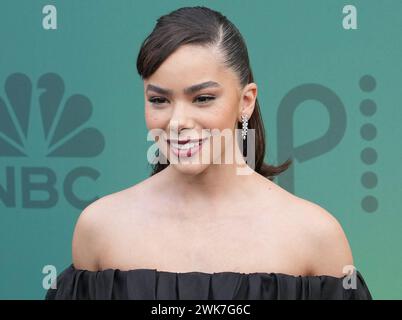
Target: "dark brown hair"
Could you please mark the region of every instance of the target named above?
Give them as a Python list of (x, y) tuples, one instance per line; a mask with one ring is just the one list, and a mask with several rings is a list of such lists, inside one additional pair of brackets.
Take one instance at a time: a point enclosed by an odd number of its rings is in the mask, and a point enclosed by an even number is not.
[[(203, 6), (180, 8), (157, 19), (156, 25), (151, 33), (142, 43), (137, 59), (137, 70), (142, 79), (149, 78), (171, 54), (182, 45), (188, 44), (204, 46), (217, 46), (223, 54), (225, 65), (235, 71), (239, 78), (242, 88), (249, 83), (254, 82), (253, 75), (249, 61), (248, 52), (244, 39), (236, 27), (224, 16), (218, 12)], [(277, 175), (286, 170), (293, 161), (289, 159), (278, 167), (264, 163), (265, 149), (265, 131), (258, 101), (256, 98), (254, 110), (248, 122), (248, 129), (255, 129), (255, 171), (271, 180)], [(168, 159), (167, 164), (155, 163), (151, 175), (158, 173), (169, 165)], [(242, 129), (242, 123), (238, 121), (237, 128)]]

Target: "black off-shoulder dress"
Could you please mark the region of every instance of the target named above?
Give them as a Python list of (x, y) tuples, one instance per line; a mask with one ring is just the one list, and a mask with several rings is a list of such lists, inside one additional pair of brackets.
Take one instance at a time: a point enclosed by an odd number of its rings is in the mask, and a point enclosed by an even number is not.
[(355, 270), (355, 282), (345, 277), (335, 277), (327, 275), (313, 276), (297, 276), (280, 273), (268, 273), (258, 272), (254, 273), (226, 272), (209, 273), (201, 272), (176, 272), (160, 271), (156, 269), (134, 269), (130, 270), (108, 269), (100, 271), (93, 271), (77, 269), (71, 263), (57, 278), (57, 288), (48, 290), (45, 297), (46, 300), (64, 299), (98, 299), (107, 300), (111, 299), (138, 300), (245, 300), (279, 299), (304, 300), (312, 299), (317, 300), (326, 299), (345, 300), (373, 300), (370, 292), (360, 272)]

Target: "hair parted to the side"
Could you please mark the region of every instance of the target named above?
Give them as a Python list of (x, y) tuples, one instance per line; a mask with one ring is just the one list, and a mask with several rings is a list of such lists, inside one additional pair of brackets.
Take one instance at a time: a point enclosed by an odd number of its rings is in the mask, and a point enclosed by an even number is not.
[[(254, 82), (253, 75), (249, 61), (248, 52), (244, 39), (237, 28), (221, 13), (203, 6), (183, 7), (159, 18), (153, 30), (142, 43), (137, 59), (137, 70), (142, 79), (148, 79), (172, 53), (181, 46), (188, 44), (212, 47), (215, 46), (222, 55), (226, 66), (233, 69), (239, 77), (242, 88), (249, 83)], [(275, 166), (264, 163), (265, 149), (265, 131), (261, 115), (258, 99), (256, 99), (254, 111), (248, 121), (248, 129), (255, 129), (255, 166), (254, 170), (270, 180), (284, 171), (291, 165), (293, 160), (289, 159), (279, 166)], [(170, 164), (167, 159), (167, 164), (157, 163), (153, 165), (151, 176), (165, 169)], [(238, 121), (237, 128), (242, 129), (242, 123)]]

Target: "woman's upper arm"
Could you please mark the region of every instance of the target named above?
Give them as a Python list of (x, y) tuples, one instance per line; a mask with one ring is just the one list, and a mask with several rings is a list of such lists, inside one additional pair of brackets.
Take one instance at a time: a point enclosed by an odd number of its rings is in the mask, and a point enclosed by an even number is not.
[(99, 241), (99, 237), (102, 227), (102, 207), (99, 202), (100, 198), (85, 208), (81, 213), (76, 223), (73, 235), (72, 244), (72, 255), (74, 267), (80, 269), (95, 271), (99, 270), (99, 249), (100, 245)]
[(313, 206), (311, 229), (309, 233), (311, 252), (310, 260), (311, 262), (311, 274), (318, 275), (330, 275), (340, 277), (351, 272), (351, 268), (354, 268), (352, 252), (348, 240), (342, 227), (338, 220), (333, 215), (323, 208), (317, 205)]

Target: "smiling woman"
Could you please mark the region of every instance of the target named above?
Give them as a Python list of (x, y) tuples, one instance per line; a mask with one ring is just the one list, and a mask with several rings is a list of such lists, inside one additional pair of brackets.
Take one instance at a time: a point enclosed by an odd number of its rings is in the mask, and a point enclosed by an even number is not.
[[(145, 94), (149, 103), (146, 107), (146, 117), (148, 128), (163, 128), (167, 130), (182, 130), (184, 117), (189, 121), (196, 118), (199, 123), (192, 129), (197, 132), (207, 128), (217, 130), (242, 128), (241, 115), (247, 116), (248, 131), (253, 130), (255, 142), (253, 146), (255, 161), (255, 171), (271, 180), (290, 166), (290, 159), (278, 166), (264, 164), (265, 150), (265, 132), (257, 96), (257, 87), (254, 82), (245, 41), (236, 27), (220, 13), (203, 7), (179, 9), (159, 19), (153, 31), (143, 42), (137, 61), (137, 70), (144, 80)], [(154, 165), (152, 175), (157, 173), (169, 166), (169, 161), (166, 163), (158, 162)], [(213, 158), (220, 158), (226, 151), (222, 148), (221, 152), (215, 154)], [(192, 134), (189, 127), (179, 135)], [(180, 90), (183, 85), (189, 83), (193, 85)], [(167, 151), (166, 146), (160, 146), (159, 151)], [(167, 88), (161, 84), (173, 84), (172, 88)], [(210, 150), (202, 149), (206, 153), (211, 154)], [(170, 126), (165, 123), (170, 120)], [(194, 14), (194, 21), (190, 18)]]
[[(74, 232), (73, 243), (73, 263), (57, 277), (57, 289), (49, 289), (46, 299), (372, 299), (361, 273), (355, 269), (349, 244), (341, 226), (329, 212), (313, 203), (295, 196), (270, 181), (290, 165), (290, 161), (276, 167), (264, 163), (265, 143), (264, 128), (257, 99), (257, 85), (254, 81), (244, 40), (235, 26), (219, 12), (203, 7), (185, 7), (159, 18), (153, 32), (144, 40), (138, 56), (137, 68), (144, 82), (145, 119), (148, 130), (162, 130), (161, 136), (155, 136), (160, 151), (170, 162), (155, 164), (150, 177), (127, 189), (101, 198), (91, 204), (81, 213)], [(255, 167), (246, 174), (238, 174), (236, 163), (217, 164), (215, 160), (232, 152), (240, 156), (242, 166), (247, 166), (234, 131), (241, 128), (254, 130)], [(229, 146), (214, 143), (228, 132)], [(208, 161), (191, 161), (195, 154), (203, 155)]]

